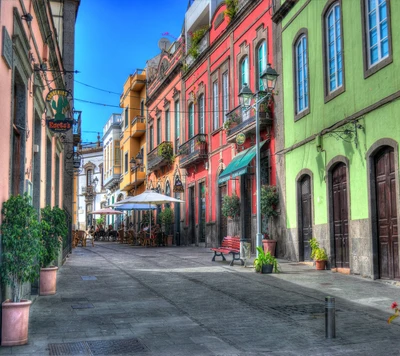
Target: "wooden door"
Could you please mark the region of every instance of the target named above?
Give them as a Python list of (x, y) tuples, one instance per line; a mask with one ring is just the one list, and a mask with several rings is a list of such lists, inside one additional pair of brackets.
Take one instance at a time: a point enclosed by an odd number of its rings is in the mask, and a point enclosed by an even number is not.
[(223, 238), (227, 236), (227, 218), (223, 215), (221, 211), (222, 207), (223, 198), (227, 193), (227, 185), (225, 184), (220, 186), (219, 187), (219, 205), (220, 209), (219, 216), (219, 242), (221, 243)]
[(256, 251), (255, 246), (255, 235), (253, 236), (251, 231), (252, 221), (252, 187), (251, 180), (252, 176), (246, 174), (241, 176), (244, 181), (245, 187), (244, 186), (245, 195), (243, 200), (244, 208), (244, 236), (247, 239), (251, 239), (252, 252), (254, 253)]
[(195, 195), (194, 188), (193, 186), (189, 188), (189, 238), (189, 244), (194, 244), (196, 243), (195, 230)]
[(311, 259), (311, 249), (308, 241), (312, 238), (312, 205), (311, 184), (311, 180), (309, 175), (305, 175), (300, 182), (300, 232), (300, 260), (307, 261)]
[(395, 175), (394, 154), (393, 148), (387, 147), (382, 150), (375, 158), (376, 195), (377, 212), (378, 242), (379, 271), (381, 279), (400, 279), (398, 241), (397, 216), (397, 199)]
[(335, 266), (338, 268), (349, 268), (349, 253), (348, 230), (348, 212), (347, 189), (347, 182), (346, 165), (342, 163), (336, 166), (332, 172), (332, 183), (333, 213), (333, 230), (334, 240)]

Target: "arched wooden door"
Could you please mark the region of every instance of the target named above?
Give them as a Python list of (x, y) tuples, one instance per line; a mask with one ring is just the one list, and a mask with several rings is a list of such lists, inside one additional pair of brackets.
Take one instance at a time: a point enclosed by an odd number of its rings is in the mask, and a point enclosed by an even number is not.
[(311, 249), (308, 241), (312, 238), (312, 204), (311, 183), (311, 179), (309, 175), (305, 175), (299, 183), (300, 192), (299, 197), (299, 240), (300, 244), (299, 253), (299, 257), (300, 261), (307, 261), (311, 259)]
[(346, 166), (343, 162), (334, 167), (332, 174), (332, 183), (331, 190), (332, 188), (333, 210), (333, 231), (334, 241), (335, 263), (335, 267), (340, 268), (349, 268), (349, 253), (348, 230), (348, 212), (347, 189), (347, 177)]
[(400, 279), (399, 262), (398, 237), (397, 214), (397, 199), (395, 173), (394, 156), (394, 149), (390, 147), (386, 147), (379, 152), (375, 159), (376, 202), (378, 239), (379, 269), (380, 278), (385, 279)]

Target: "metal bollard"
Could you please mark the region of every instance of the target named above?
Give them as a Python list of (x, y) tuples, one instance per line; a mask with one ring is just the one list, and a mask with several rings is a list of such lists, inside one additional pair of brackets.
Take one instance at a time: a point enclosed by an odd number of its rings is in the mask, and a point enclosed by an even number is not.
[(325, 336), (330, 339), (336, 337), (335, 326), (335, 298), (333, 297), (329, 296), (325, 297)]

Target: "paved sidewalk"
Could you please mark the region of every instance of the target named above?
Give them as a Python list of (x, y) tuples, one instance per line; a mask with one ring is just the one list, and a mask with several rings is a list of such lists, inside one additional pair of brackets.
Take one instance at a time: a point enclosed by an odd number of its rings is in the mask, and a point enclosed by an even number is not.
[[(393, 300), (400, 302), (400, 286), (324, 271), (316, 271), (313, 267), (280, 260), (282, 274), (262, 275), (238, 265), (230, 267), (228, 262), (211, 262), (212, 254), (209, 249), (189, 247), (161, 247), (143, 248), (99, 241), (95, 247), (76, 248), (58, 273), (57, 295), (37, 298), (31, 308), (29, 335), (29, 344), (21, 347), (0, 348), (0, 355), (191, 355), (400, 355), (400, 320), (389, 326), (386, 321), (391, 312), (390, 306)], [(336, 339), (325, 339), (324, 298), (327, 294), (336, 298)]]

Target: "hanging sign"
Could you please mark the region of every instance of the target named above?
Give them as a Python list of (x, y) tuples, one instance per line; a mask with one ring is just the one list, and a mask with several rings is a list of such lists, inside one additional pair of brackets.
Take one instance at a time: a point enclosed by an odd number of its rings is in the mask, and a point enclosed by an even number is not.
[(71, 93), (69, 91), (62, 89), (54, 89), (49, 92), (46, 97), (46, 101), (51, 103), (51, 105), (54, 117), (46, 120), (47, 125), (50, 130), (54, 132), (60, 133), (68, 131), (72, 128), (73, 123), (73, 119), (69, 117), (71, 110), (69, 102), (72, 97)]
[(173, 188), (173, 192), (176, 193), (182, 193), (184, 192), (184, 188), (182, 182), (179, 177), (178, 174), (175, 179), (175, 182)]
[(236, 137), (236, 143), (239, 145), (243, 145), (246, 140), (246, 135), (243, 133), (239, 133)]

